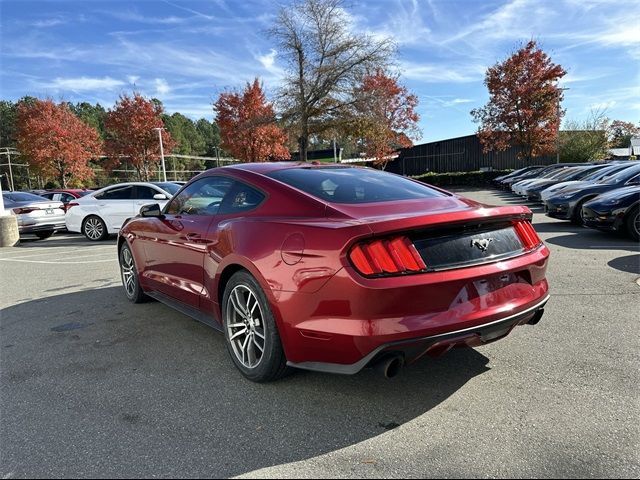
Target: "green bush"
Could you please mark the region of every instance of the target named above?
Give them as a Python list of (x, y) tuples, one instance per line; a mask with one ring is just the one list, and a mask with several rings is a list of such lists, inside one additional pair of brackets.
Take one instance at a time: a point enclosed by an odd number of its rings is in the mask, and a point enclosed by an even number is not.
[(432, 172), (412, 177), (417, 180), (440, 187), (458, 186), (481, 187), (488, 186), (493, 179), (499, 176), (509, 174), (513, 170), (495, 170), (493, 171), (450, 172), (444, 173), (438, 173)]

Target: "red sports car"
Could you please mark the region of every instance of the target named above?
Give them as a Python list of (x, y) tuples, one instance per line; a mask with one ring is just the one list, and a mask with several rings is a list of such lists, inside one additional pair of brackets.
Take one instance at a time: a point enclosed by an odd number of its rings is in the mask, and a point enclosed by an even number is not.
[(158, 205), (143, 206), (139, 216), (127, 222), (119, 234), (118, 247), (122, 278), (127, 297), (134, 303), (152, 297), (224, 332), (229, 353), (238, 369), (252, 381), (271, 381), (283, 376), (290, 367), (353, 375), (366, 366), (378, 366), (386, 376), (394, 376), (402, 366), (426, 354), (437, 356), (458, 345), (476, 346), (505, 337), (515, 326), (539, 322), (549, 295), (545, 275), (549, 252), (532, 227), (530, 210), (522, 206), (490, 207), (401, 176), (364, 168), (293, 163), (257, 163), (212, 169), (194, 178), (177, 193), (161, 212)]

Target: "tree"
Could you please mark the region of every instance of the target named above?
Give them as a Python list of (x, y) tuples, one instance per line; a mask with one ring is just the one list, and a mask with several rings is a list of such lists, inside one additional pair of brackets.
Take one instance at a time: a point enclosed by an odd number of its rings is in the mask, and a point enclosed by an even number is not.
[(382, 69), (377, 69), (374, 73), (366, 75), (355, 93), (356, 100), (354, 121), (362, 139), (364, 148), (367, 156), (375, 158), (374, 164), (384, 169), (389, 160), (389, 156), (401, 148), (407, 148), (413, 145), (409, 135), (416, 137), (420, 134), (417, 124), (419, 116), (415, 110), (419, 100), (416, 95), (409, 93), (406, 87), (400, 84), (397, 75), (388, 75)]
[[(160, 148), (157, 128), (163, 128), (162, 114), (163, 109), (161, 104), (144, 98), (136, 92), (133, 97), (122, 94), (113, 109), (108, 112), (105, 121), (105, 127), (107, 132), (106, 151), (110, 158), (108, 168), (113, 168), (122, 162), (122, 158), (126, 157), (128, 161), (135, 169), (139, 180), (149, 181), (152, 170), (158, 165)], [(165, 153), (169, 154), (175, 146), (175, 142), (168, 131), (161, 130), (162, 138)]]
[(95, 106), (87, 102), (80, 102), (75, 104), (69, 103), (68, 106), (73, 113), (86, 124), (96, 129), (102, 139), (105, 140), (106, 134), (104, 124), (107, 112), (98, 102)]
[(177, 144), (174, 153), (186, 155), (203, 155), (205, 151), (205, 141), (200, 132), (196, 127), (195, 123), (190, 119), (181, 114), (176, 112), (171, 115), (163, 115), (163, 120), (165, 127)]
[(561, 162), (577, 163), (601, 160), (608, 156), (607, 149), (608, 145), (606, 131), (606, 124), (601, 123), (593, 119), (589, 119), (583, 122), (573, 121), (566, 121), (564, 130), (559, 133), (559, 154)]
[(535, 41), (529, 41), (526, 45), (503, 62), (496, 64), (487, 70), (485, 81), (490, 97), (488, 104), (471, 112), (475, 122), (480, 123), (479, 134), (485, 153), (489, 151), (502, 151), (515, 144), (522, 147), (521, 157), (525, 157), (529, 161), (538, 156), (549, 154), (555, 151), (557, 136), (562, 114), (559, 106), (563, 98), (563, 94), (557, 83), (566, 73), (562, 67), (553, 63), (548, 55), (538, 47)]
[(280, 96), (280, 102), (283, 118), (296, 135), (301, 160), (306, 161), (310, 135), (320, 134), (344, 118), (345, 110), (353, 105), (354, 87), (359, 84), (366, 72), (386, 67), (395, 51), (395, 47), (390, 39), (380, 39), (360, 32), (356, 33), (351, 30), (352, 24), (341, 0), (297, 0), (290, 6), (282, 7), (269, 34), (278, 44), (279, 52), (287, 62), (287, 74)]
[(244, 93), (230, 92), (222, 93), (214, 105), (217, 114), (216, 121), (220, 128), (222, 147), (237, 158), (249, 162), (257, 162), (281, 159), (288, 159), (291, 155), (286, 147), (287, 141), (287, 135), (275, 122), (275, 117), (273, 106), (266, 101), (266, 97), (257, 77), (252, 84), (247, 83)]
[(631, 122), (627, 122), (619, 120), (614, 120), (609, 127), (609, 142), (611, 148), (624, 148), (629, 147), (631, 138), (640, 136), (640, 125), (636, 126)]
[(0, 147), (15, 147), (16, 143), (16, 138), (15, 125), (17, 110), (17, 105), (10, 101), (1, 100), (0, 103)]
[(220, 130), (218, 126), (215, 122), (210, 122), (202, 117), (196, 123), (196, 128), (205, 142), (204, 155), (210, 157), (216, 157), (216, 150), (220, 145), (221, 141), (220, 134)]
[(74, 115), (66, 104), (57, 105), (51, 100), (35, 100), (37, 101), (20, 103), (17, 113), (17, 135), (18, 147), (22, 154), (28, 158), (30, 166), (43, 176), (52, 176), (57, 179), (61, 187), (66, 188), (71, 180), (85, 181), (93, 178), (94, 173), (89, 164), (89, 160), (102, 155), (102, 144), (95, 129), (85, 124)]

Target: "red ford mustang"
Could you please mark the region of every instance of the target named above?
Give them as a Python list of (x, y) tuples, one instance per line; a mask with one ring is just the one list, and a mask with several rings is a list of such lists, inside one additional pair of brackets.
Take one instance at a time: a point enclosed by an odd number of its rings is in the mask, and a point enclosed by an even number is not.
[(517, 325), (538, 323), (549, 296), (545, 274), (549, 252), (530, 224), (531, 210), (521, 206), (490, 207), (403, 177), (365, 168), (288, 163), (260, 163), (220, 168), (207, 171), (192, 180), (161, 210), (156, 204), (143, 207), (139, 216), (127, 222), (119, 233), (118, 248), (122, 277), (127, 297), (135, 303), (152, 297), (224, 332), (230, 356), (243, 375), (254, 381), (269, 381), (283, 376), (289, 367), (353, 375), (366, 366), (378, 366), (386, 376), (394, 376), (405, 363), (411, 363), (425, 354), (436, 356), (458, 345), (477, 346), (506, 336)]

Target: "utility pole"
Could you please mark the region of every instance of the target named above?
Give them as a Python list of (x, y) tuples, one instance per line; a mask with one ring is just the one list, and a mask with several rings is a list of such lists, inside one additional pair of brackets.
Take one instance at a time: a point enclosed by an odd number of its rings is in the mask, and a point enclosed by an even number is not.
[[(557, 122), (556, 149), (556, 163), (559, 164), (560, 162), (560, 137), (559, 139), (560, 130), (561, 118), (560, 93), (557, 98), (557, 118), (558, 116)], [(569, 90), (569, 88), (561, 88), (558, 90), (562, 91)]]
[(153, 129), (158, 131), (159, 140), (160, 144), (160, 151), (162, 170), (162, 181), (167, 182), (165, 163), (163, 148), (162, 135), (162, 131), (165, 129), (162, 127), (158, 127)]
[(11, 153), (9, 149), (7, 151), (8, 164), (10, 179), (10, 189), (11, 191), (15, 191), (14, 184), (12, 169), (11, 160)]
[(336, 140), (334, 136), (333, 141), (333, 149), (334, 163), (336, 163), (338, 162), (336, 148)]

